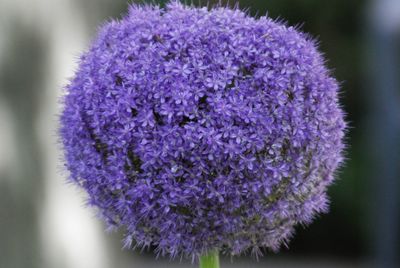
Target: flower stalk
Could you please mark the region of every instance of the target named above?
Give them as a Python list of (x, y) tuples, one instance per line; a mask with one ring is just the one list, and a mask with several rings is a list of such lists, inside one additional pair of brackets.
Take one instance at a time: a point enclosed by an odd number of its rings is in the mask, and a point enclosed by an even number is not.
[(218, 251), (214, 250), (215, 251), (209, 251), (207, 254), (200, 256), (200, 262), (199, 267), (202, 268), (220, 268), (219, 259), (219, 255)]

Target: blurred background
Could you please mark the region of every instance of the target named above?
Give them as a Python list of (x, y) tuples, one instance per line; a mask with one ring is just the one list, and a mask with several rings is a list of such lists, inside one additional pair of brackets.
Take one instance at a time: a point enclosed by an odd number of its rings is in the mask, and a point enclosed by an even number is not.
[[(105, 233), (105, 227), (95, 216), (95, 212), (84, 207), (85, 194), (65, 182), (67, 174), (63, 169), (60, 147), (57, 140), (58, 115), (61, 109), (59, 101), (61, 90), (77, 67), (77, 58), (95, 35), (99, 25), (107, 19), (120, 17), (127, 9), (127, 0), (0, 0), (0, 268), (42, 268), (197, 267), (185, 261), (162, 259), (156, 260), (151, 252), (141, 253), (121, 250), (121, 233)], [(233, 259), (223, 259), (223, 267), (399, 267), (400, 241), (400, 10), (400, 0), (263, 0), (239, 1), (241, 8), (248, 8), (251, 14), (259, 16), (267, 12), (271, 18), (283, 18), (291, 25), (301, 25), (302, 30), (308, 32), (320, 41), (320, 48), (328, 59), (328, 65), (342, 85), (341, 98), (350, 127), (347, 137), (347, 164), (340, 170), (337, 181), (329, 190), (332, 202), (329, 214), (322, 215), (307, 228), (299, 227), (289, 249), (283, 248), (279, 254), (268, 253), (258, 261), (246, 256)], [(194, 0), (196, 5), (206, 4), (206, 1)], [(164, 4), (165, 0), (152, 2)]]

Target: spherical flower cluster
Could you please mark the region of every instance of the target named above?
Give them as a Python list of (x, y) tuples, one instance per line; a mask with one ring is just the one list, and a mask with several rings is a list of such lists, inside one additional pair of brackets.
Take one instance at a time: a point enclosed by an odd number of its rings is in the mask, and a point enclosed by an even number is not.
[(327, 69), (314, 41), (299, 31), (267, 17), (253, 18), (238, 9), (215, 7), (210, 9), (190, 7), (172, 1), (164, 8), (153, 6), (131, 6), (128, 14), (119, 21), (111, 21), (104, 25), (89, 49), (81, 58), (78, 70), (68, 86), (64, 98), (60, 132), (71, 180), (86, 190), (89, 204), (96, 207), (109, 226), (124, 229), (126, 246), (155, 247), (158, 254), (196, 256), (212, 250), (234, 255), (250, 250), (257, 252), (260, 247), (275, 250), (290, 237), (296, 224), (310, 222), (315, 215), (327, 209), (326, 187), (332, 182), (335, 170), (342, 161), (343, 139), (345, 127), (342, 111), (338, 103), (338, 85)]

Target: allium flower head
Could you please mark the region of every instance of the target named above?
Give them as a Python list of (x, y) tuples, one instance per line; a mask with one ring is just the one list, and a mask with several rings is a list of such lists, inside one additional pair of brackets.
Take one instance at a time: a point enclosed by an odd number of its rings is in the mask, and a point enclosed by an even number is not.
[(314, 41), (299, 31), (267, 17), (256, 19), (237, 9), (215, 7), (211, 9), (190, 7), (172, 1), (164, 9), (156, 6), (131, 6), (127, 15), (118, 21), (111, 21), (104, 25), (90, 48), (81, 58), (78, 70), (66, 90), (60, 132), (71, 180), (86, 190), (89, 204), (97, 208), (109, 226), (125, 229), (125, 244), (143, 247), (155, 246), (160, 255), (193, 257), (215, 249), (227, 254), (236, 255), (248, 250), (257, 252), (260, 247), (275, 250), (290, 237), (296, 224), (310, 222), (316, 214), (327, 209), (326, 187), (333, 181), (335, 171), (342, 160), (343, 140), (345, 125), (342, 111), (338, 103), (338, 84), (327, 69)]

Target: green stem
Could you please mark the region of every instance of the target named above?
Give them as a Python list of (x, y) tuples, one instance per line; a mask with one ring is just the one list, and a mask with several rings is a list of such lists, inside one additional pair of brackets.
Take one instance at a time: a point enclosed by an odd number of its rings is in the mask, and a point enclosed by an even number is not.
[(220, 268), (219, 262), (219, 258), (218, 251), (211, 251), (206, 255), (200, 256), (200, 263), (199, 267), (202, 268)]

